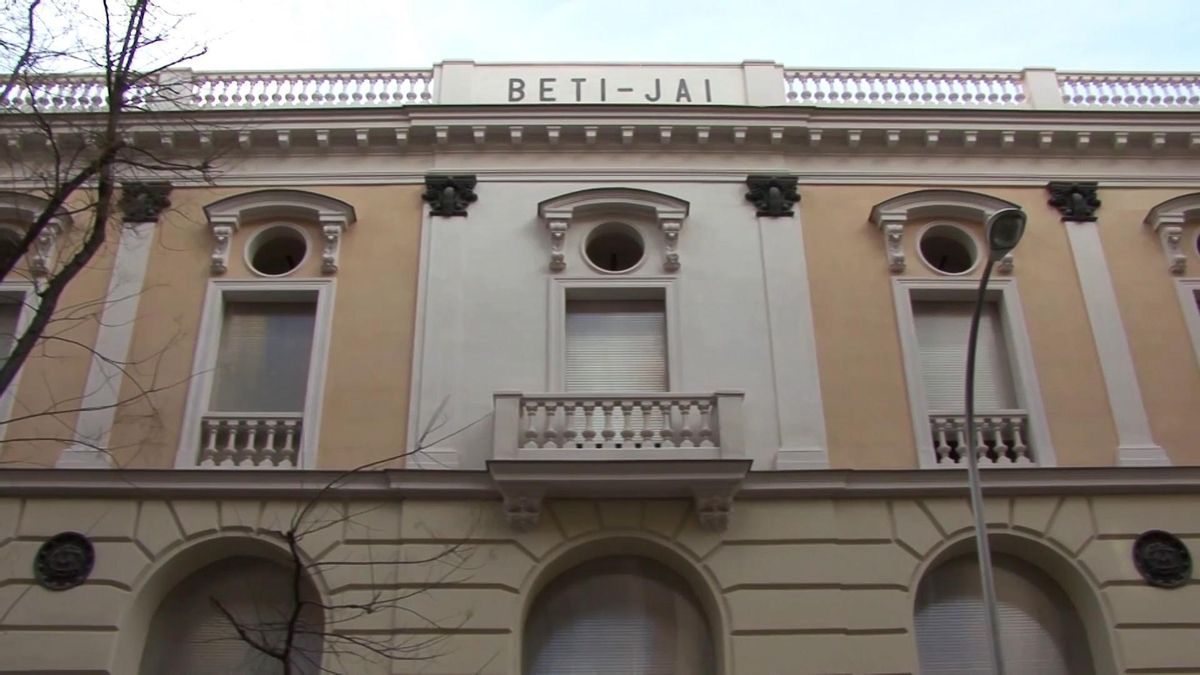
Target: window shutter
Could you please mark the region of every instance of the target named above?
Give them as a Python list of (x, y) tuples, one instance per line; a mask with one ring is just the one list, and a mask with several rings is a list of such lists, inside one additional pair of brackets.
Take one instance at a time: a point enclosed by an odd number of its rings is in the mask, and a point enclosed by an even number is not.
[[(1001, 645), (1007, 671), (1015, 673), (1035, 673), (1039, 675), (1089, 675), (1095, 672), (1083, 625), (1065, 593), (1039, 569), (1011, 556), (998, 555), (994, 557), (995, 576), (1001, 627)], [(922, 675), (956, 674), (965, 675), (991, 673), (978, 566), (973, 556), (963, 556), (934, 569), (922, 582), (918, 590), (915, 623)]]
[[(140, 673), (177, 673), (191, 675), (276, 675), (282, 672), (282, 664), (251, 647), (237, 636), (233, 626), (214, 604), (215, 599), (251, 635), (272, 646), (280, 645), (285, 634), (278, 627), (292, 607), (290, 576), (285, 567), (263, 559), (236, 557), (210, 565), (187, 578), (168, 594), (156, 612), (148, 635)], [(293, 654), (294, 673), (316, 674), (321, 654), (321, 615), (315, 605), (304, 605)], [(311, 589), (303, 597), (311, 600)], [(267, 629), (272, 622), (276, 629)]]
[(589, 301), (567, 301), (566, 324), (566, 390), (570, 392), (663, 392), (668, 390), (666, 372), (665, 312), (663, 302), (652, 300), (622, 301)]
[(212, 411), (225, 412), (302, 412), (304, 408), (315, 320), (315, 302), (228, 302), (225, 307), (212, 400)]
[(715, 659), (706, 619), (683, 579), (654, 561), (628, 556), (594, 560), (562, 575), (541, 593), (531, 611), (525, 634), (525, 672), (529, 675), (710, 675), (715, 672)]
[[(913, 310), (927, 403), (929, 411), (963, 413), (967, 347), (973, 302), (913, 301)], [(976, 410), (982, 412), (1017, 408), (1007, 349), (997, 302), (987, 302), (984, 306), (980, 324), (976, 361)]]

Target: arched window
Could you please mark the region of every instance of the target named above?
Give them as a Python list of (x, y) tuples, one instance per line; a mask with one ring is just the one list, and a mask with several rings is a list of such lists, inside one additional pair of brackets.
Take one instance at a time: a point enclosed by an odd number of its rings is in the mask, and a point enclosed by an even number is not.
[[(186, 673), (190, 675), (274, 675), (283, 671), (282, 663), (254, 648), (236, 633), (239, 626), (251, 639), (278, 650), (286, 635), (287, 619), (295, 605), (291, 588), (291, 574), (287, 568), (269, 560), (253, 557), (233, 557), (207, 566), (187, 577), (166, 596), (155, 613), (147, 639), (140, 670), (143, 675), (157, 675), (163, 673)], [(293, 673), (306, 675), (320, 672), (323, 620), (319, 606), (305, 603), (298, 623), (292, 650)], [(307, 601), (315, 600), (316, 592), (306, 579), (302, 586), (302, 598)], [(227, 616), (226, 612), (235, 619), (236, 627)]]
[[(995, 582), (1000, 614), (1001, 647), (1007, 672), (1040, 675), (1089, 675), (1095, 672), (1084, 626), (1075, 608), (1063, 590), (1040, 569), (1017, 558), (1001, 554), (994, 557)], [(925, 576), (918, 589), (915, 622), (921, 671), (925, 675), (991, 673), (977, 562), (974, 553), (947, 561)]]
[(606, 557), (589, 562), (568, 571), (550, 583), (537, 598), (529, 613), (524, 636), (524, 672), (528, 675), (713, 675), (716, 671), (713, 641), (705, 615), (685, 580), (661, 564), (641, 557)]

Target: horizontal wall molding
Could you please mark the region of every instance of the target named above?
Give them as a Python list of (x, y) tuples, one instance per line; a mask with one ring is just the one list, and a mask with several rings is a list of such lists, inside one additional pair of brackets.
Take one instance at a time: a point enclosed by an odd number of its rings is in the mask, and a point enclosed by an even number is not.
[[(84, 470), (0, 469), (0, 491), (8, 496), (28, 496), (66, 498), (98, 497), (151, 499), (170, 498), (311, 498), (324, 491), (329, 499), (392, 499), (454, 498), (500, 500), (500, 494), (488, 471), (429, 470), (390, 470), (353, 473), (325, 470), (146, 470), (128, 469)], [(751, 472), (743, 483), (736, 499), (777, 498), (890, 498), (966, 497), (966, 472), (959, 470), (809, 470)], [(985, 496), (1139, 495), (1200, 494), (1200, 467), (1083, 467), (1079, 468), (985, 469), (982, 473)], [(604, 467), (627, 472), (636, 469), (637, 462), (597, 462)]]

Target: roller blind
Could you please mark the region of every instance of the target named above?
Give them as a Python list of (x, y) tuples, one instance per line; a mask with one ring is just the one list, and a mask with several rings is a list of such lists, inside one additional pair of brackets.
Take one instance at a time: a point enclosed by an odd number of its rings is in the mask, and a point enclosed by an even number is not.
[(715, 671), (715, 660), (706, 619), (686, 584), (678, 575), (654, 561), (633, 557), (612, 557), (592, 561), (565, 573), (542, 591), (531, 609), (526, 628), (524, 650), (526, 675), (712, 675)]
[[(277, 675), (283, 671), (280, 663), (256, 650), (237, 636), (234, 627), (214, 603), (215, 599), (251, 635), (274, 647), (281, 645), (285, 634), (280, 627), (293, 606), (288, 569), (264, 559), (238, 557), (225, 560), (202, 569), (186, 579), (168, 594), (155, 613), (147, 639), (140, 672), (146, 675), (172, 674), (201, 675)], [(306, 604), (302, 612), (293, 654), (294, 672), (305, 675), (317, 673), (321, 654), (322, 617), (316, 606)], [(306, 586), (305, 599), (313, 598), (313, 591)]]
[[(970, 322), (974, 306), (969, 302), (913, 301), (913, 312), (919, 348), (923, 381), (929, 409), (933, 411), (963, 412), (967, 348)], [(985, 304), (981, 318), (976, 360), (976, 410), (983, 411), (1016, 408), (1011, 369), (998, 306), (994, 301)]]
[[(1084, 628), (1078, 615), (1062, 589), (1036, 567), (1010, 556), (996, 555), (994, 559), (995, 582), (1000, 616), (1001, 646), (1007, 671), (1024, 675), (1090, 675), (1095, 672)], [(922, 581), (918, 591), (915, 622), (922, 675), (985, 675), (990, 673), (978, 566), (972, 554), (951, 561), (934, 570)]]
[(304, 408), (315, 320), (315, 302), (229, 302), (225, 305), (211, 406), (213, 411), (230, 412), (302, 412)]
[(667, 381), (664, 303), (660, 300), (613, 301), (586, 301), (567, 301), (566, 314), (566, 389), (570, 392), (663, 392), (668, 390)]

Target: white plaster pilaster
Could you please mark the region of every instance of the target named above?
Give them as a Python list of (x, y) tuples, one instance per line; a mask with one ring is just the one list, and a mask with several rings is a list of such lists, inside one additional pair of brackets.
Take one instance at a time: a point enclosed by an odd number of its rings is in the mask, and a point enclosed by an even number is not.
[(112, 462), (107, 450), (124, 376), (120, 364), (127, 362), (148, 261), (154, 237), (155, 222), (124, 223), (109, 284), (106, 303), (102, 311), (91, 364), (75, 432), (76, 442), (62, 452), (55, 466), (61, 468), (109, 468)]
[(1139, 386), (1126, 332), (1120, 316), (1116, 295), (1103, 251), (1097, 222), (1064, 221), (1082, 291), (1118, 436), (1117, 463), (1123, 466), (1146, 466), (1169, 465), (1170, 461), (1164, 450), (1154, 442)]
[(811, 307), (811, 297), (801, 223), (798, 215), (793, 217), (757, 217), (764, 277), (764, 287), (772, 365), (780, 440), (780, 449), (774, 465), (778, 470), (829, 468), (823, 405), (821, 396), (815, 335)]

